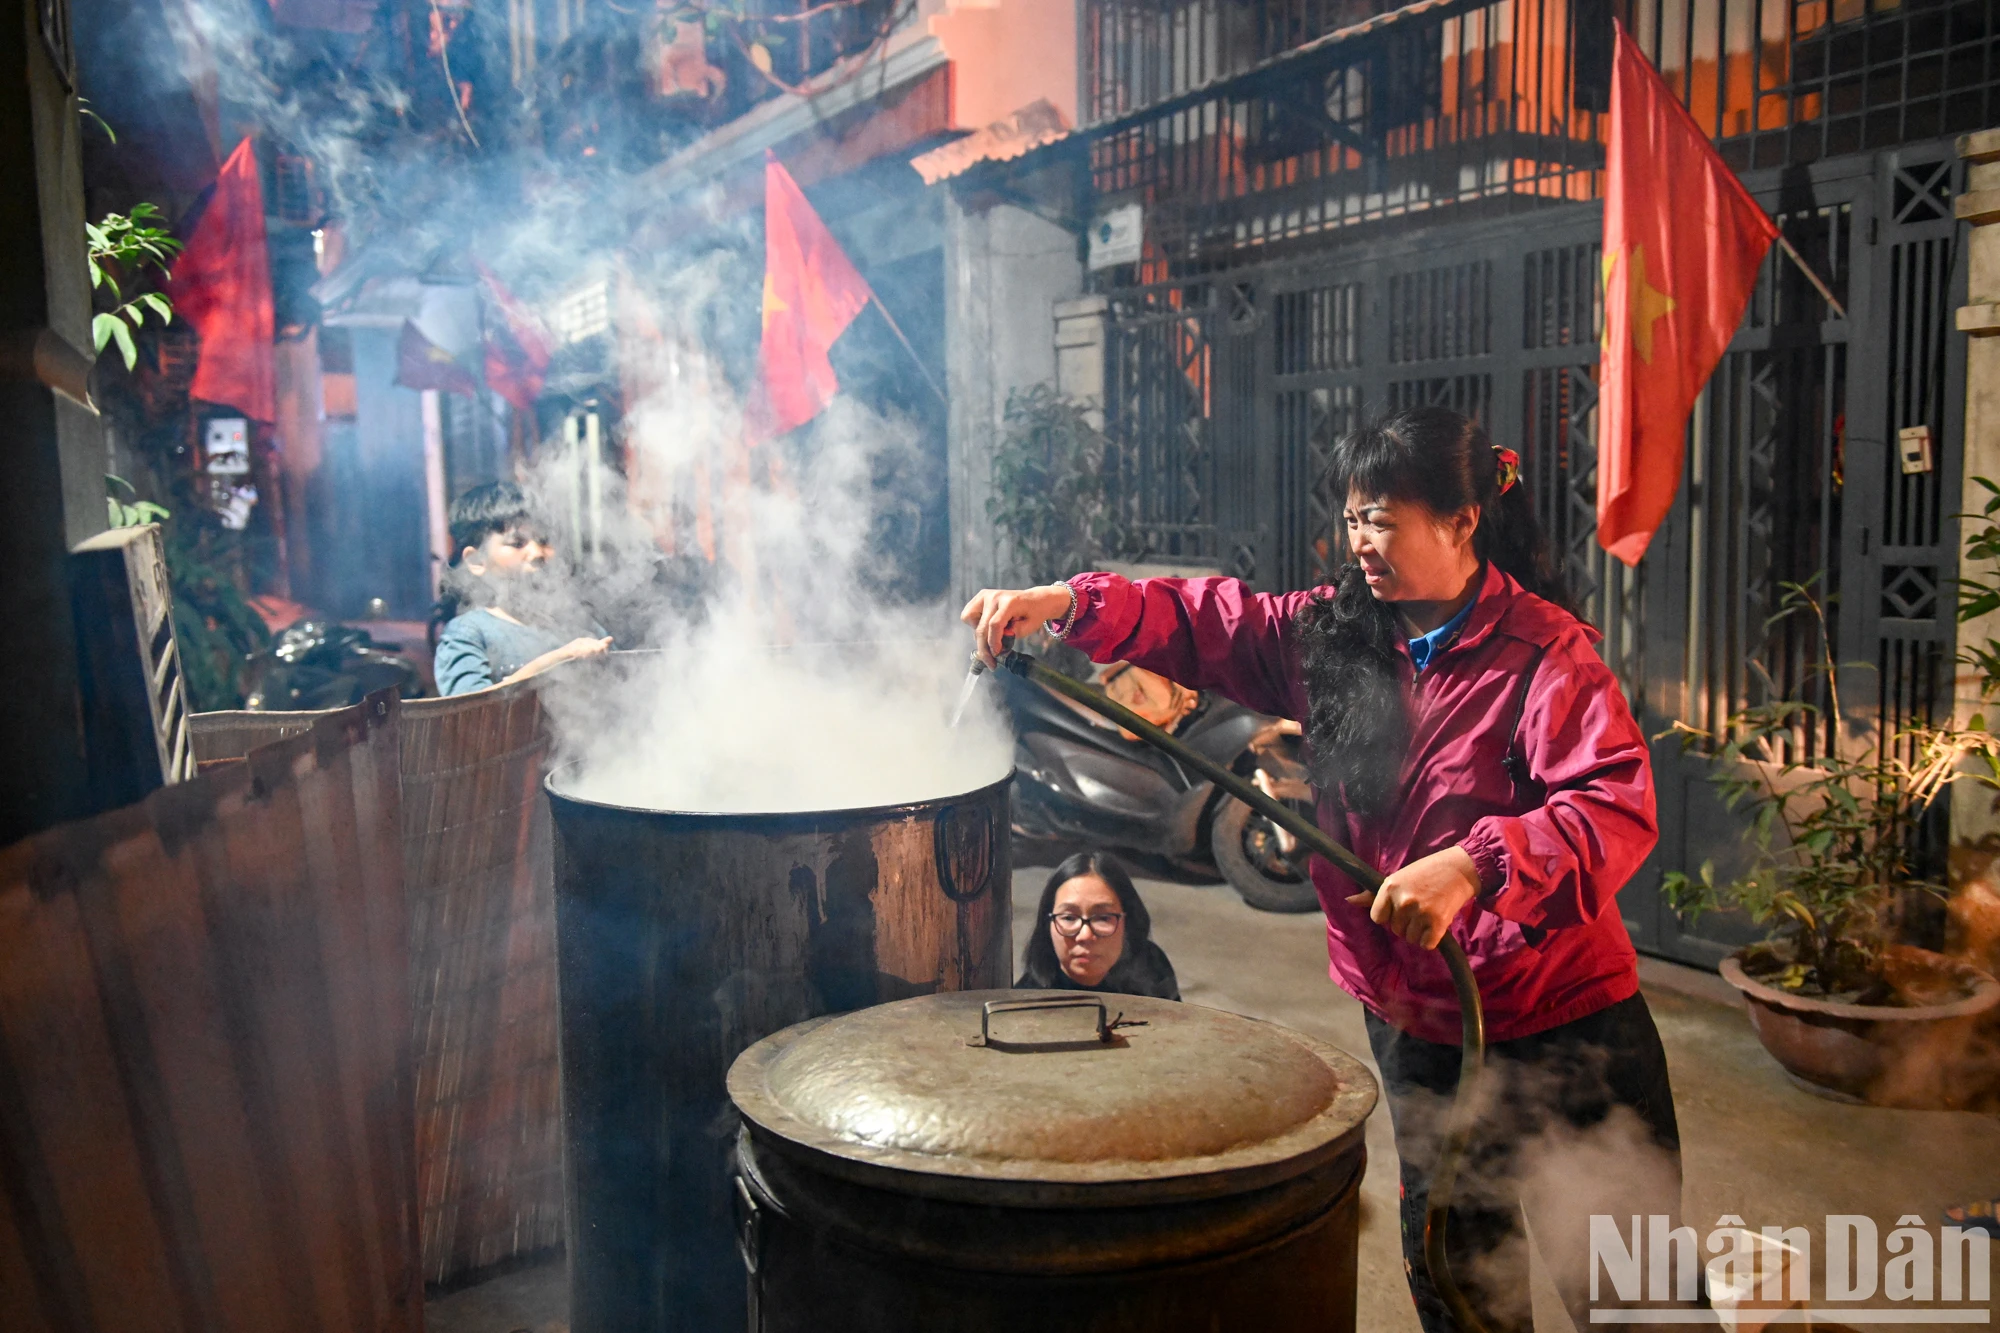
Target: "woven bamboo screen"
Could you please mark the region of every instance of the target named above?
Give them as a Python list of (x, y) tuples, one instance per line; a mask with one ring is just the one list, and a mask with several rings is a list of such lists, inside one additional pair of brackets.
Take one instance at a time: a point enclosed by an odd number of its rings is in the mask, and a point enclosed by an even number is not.
[[(437, 1284), (562, 1242), (563, 1226), (549, 815), (540, 785), (549, 741), (538, 695), (524, 683), (448, 698), (410, 701), (402, 705), (401, 758), (404, 857), (412, 964), (412, 1020), (417, 1063), (416, 1120), (424, 1278)], [(268, 740), (310, 726), (319, 714), (234, 712), (195, 715), (195, 751), (205, 767), (243, 754)]]

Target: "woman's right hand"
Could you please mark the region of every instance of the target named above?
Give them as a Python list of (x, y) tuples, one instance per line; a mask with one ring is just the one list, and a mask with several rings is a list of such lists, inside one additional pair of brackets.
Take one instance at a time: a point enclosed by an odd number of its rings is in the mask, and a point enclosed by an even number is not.
[(965, 605), (960, 619), (975, 629), (975, 655), (988, 667), (994, 666), (1007, 638), (1029, 633), (1047, 621), (1060, 619), (1068, 614), (1071, 606), (1071, 591), (1068, 584), (1060, 583), (1021, 590), (982, 589)]

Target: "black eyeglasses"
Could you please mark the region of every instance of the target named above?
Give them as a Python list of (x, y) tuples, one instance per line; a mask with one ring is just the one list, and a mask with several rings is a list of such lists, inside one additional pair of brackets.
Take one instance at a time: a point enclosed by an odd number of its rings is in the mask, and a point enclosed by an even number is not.
[(1050, 913), (1049, 919), (1058, 933), (1068, 938), (1076, 938), (1086, 925), (1094, 936), (1102, 938), (1117, 933), (1122, 927), (1123, 913), (1098, 913), (1086, 917), (1073, 912)]

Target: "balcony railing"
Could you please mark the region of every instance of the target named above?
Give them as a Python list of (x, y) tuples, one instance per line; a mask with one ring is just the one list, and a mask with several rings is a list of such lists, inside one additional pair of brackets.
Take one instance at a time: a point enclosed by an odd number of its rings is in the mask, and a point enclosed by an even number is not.
[[(1586, 17), (1602, 0), (1431, 0), (1399, 7), (1373, 0), (1271, 0), (1243, 5), (1216, 0), (1171, 4), (1086, 0), (1081, 72), (1097, 192), (1146, 203), (1153, 254), (1141, 279), (1202, 267), (1212, 258), (1335, 228), (1483, 200), (1507, 206), (1596, 198), (1600, 185), (1606, 89), (1578, 70), (1608, 67), (1602, 34)], [(2000, 4), (1971, 0), (1608, 0), (1738, 170), (1796, 163), (1980, 128), (2000, 114)], [(1578, 28), (1599, 33), (1578, 45)]]
[(1262, 4), (1244, 5), (1231, 0), (1195, 0), (1182, 4), (1147, 3), (1143, 0), (1096, 0), (1085, 5), (1082, 57), (1087, 122), (1098, 123), (1246, 71), (1265, 60), (1375, 14), (1397, 7), (1398, 0), (1271, 0)]

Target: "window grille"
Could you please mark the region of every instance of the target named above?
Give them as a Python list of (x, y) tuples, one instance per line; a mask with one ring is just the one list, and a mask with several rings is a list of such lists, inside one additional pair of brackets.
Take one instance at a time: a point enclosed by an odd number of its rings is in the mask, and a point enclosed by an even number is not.
[(325, 211), (322, 193), (318, 186), (312, 161), (303, 155), (282, 153), (275, 155), (272, 176), (273, 192), (268, 211), (270, 215), (287, 223), (303, 227), (316, 226), (324, 219)]
[(605, 334), (610, 326), (609, 296), (606, 282), (600, 279), (564, 295), (556, 301), (549, 315), (550, 328), (561, 344), (580, 342)]

